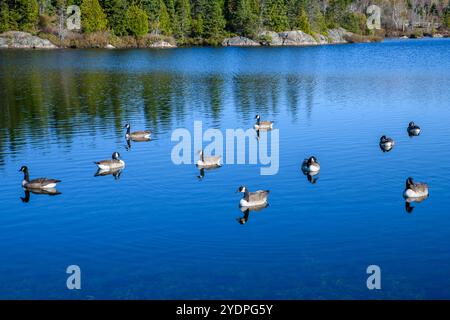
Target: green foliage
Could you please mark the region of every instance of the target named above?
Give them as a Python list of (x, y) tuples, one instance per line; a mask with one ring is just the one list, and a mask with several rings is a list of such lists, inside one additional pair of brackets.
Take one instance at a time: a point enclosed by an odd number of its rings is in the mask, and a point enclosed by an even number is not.
[(138, 37), (141, 37), (147, 34), (149, 30), (149, 22), (147, 13), (136, 5), (132, 5), (126, 10), (125, 15), (126, 27), (128, 34)]
[(176, 21), (178, 25), (176, 29), (175, 36), (178, 38), (183, 39), (189, 35), (191, 31), (191, 9), (189, 0), (177, 0), (175, 4), (175, 9)]
[(159, 28), (164, 34), (169, 36), (172, 35), (172, 28), (169, 14), (166, 6), (164, 2), (161, 0), (160, 7), (159, 26)]
[(81, 12), (81, 16), (82, 28), (85, 33), (90, 33), (107, 30), (108, 21), (107, 20), (106, 15), (103, 11), (98, 1), (99, 0), (83, 0), (80, 7)]
[[(188, 0), (0, 0), (0, 32), (11, 30), (35, 31), (39, 26), (42, 31), (50, 32), (58, 21), (56, 14), (73, 4), (81, 6), (82, 31), (87, 34), (100, 33), (109, 30), (116, 36), (125, 37), (137, 45), (141, 38), (137, 39), (133, 36), (141, 37), (152, 30), (152, 36), (173, 36), (180, 44), (217, 44), (226, 36), (234, 34), (256, 39), (261, 31), (272, 31), (276, 32), (299, 29), (310, 34), (327, 34), (328, 28), (343, 27), (352, 32), (360, 34), (370, 34), (366, 26), (365, 5), (354, 0)], [(420, 22), (441, 22), (444, 28), (450, 28), (450, 7), (447, 0), (423, 0), (419, 1), (395, 0), (401, 8), (402, 19), (411, 19), (411, 15), (420, 16)], [(375, 0), (375, 4), (383, 2), (385, 9), (394, 2)], [(39, 20), (39, 10), (42, 16)], [(90, 35), (90, 39), (96, 39)]]
[(12, 12), (10, 9), (10, 17), (16, 22), (11, 25), (17, 25), (21, 30), (26, 31), (31, 31), (35, 30), (38, 21), (39, 9), (38, 4), (36, 0), (14, 0), (14, 9)]
[(0, 7), (0, 33), (11, 30), (13, 26), (12, 24), (9, 7), (8, 6), (6, 3), (7, 2), (3, 2)]
[(364, 14), (351, 12), (346, 14), (342, 17), (341, 26), (347, 30), (354, 33), (361, 34), (365, 32), (366, 28), (366, 17)]
[(255, 37), (257, 34), (259, 26), (259, 16), (256, 10), (255, 4), (254, 0), (236, 0), (236, 8), (233, 8), (230, 12), (230, 16), (231, 20), (230, 26), (234, 32), (247, 37)]
[(204, 6), (203, 27), (203, 37), (211, 40), (211, 44), (218, 44), (219, 41), (224, 32), (225, 25), (226, 23), (223, 14), (221, 6), (219, 1), (213, 1), (208, 0), (202, 5)]
[(450, 3), (449, 6), (445, 9), (443, 17), (443, 25), (448, 29), (450, 29)]
[(114, 34), (118, 36), (122, 36), (127, 35), (127, 28), (126, 21), (124, 13), (127, 9), (127, 0), (103, 0), (101, 4), (102, 4), (105, 13), (107, 17), (108, 27)]
[(326, 12), (326, 18), (327, 26), (330, 28), (334, 28), (339, 26), (343, 20), (344, 19), (344, 15), (348, 12), (348, 8), (349, 4), (353, 1), (349, 0), (330, 0), (329, 5)]
[(266, 0), (265, 11), (265, 17), (266, 21), (265, 25), (271, 30), (278, 32), (283, 31), (289, 29), (289, 21), (287, 15), (287, 9), (284, 0)]
[(309, 21), (308, 16), (305, 10), (303, 9), (301, 9), (300, 13), (297, 18), (297, 20), (296, 27), (306, 33), (311, 34), (311, 27)]
[(320, 8), (316, 1), (315, 2), (312, 9), (312, 17), (310, 18), (311, 24), (311, 28), (313, 32), (321, 33), (322, 34), (326, 34), (328, 29), (325, 17)]

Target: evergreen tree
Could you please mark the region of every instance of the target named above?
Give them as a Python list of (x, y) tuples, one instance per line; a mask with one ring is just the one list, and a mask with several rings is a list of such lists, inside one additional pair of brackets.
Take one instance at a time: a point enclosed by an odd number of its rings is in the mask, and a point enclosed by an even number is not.
[(176, 13), (178, 25), (177, 33), (174, 35), (178, 38), (181, 38), (182, 40), (190, 34), (191, 30), (191, 9), (189, 0), (177, 0), (175, 10), (176, 8)]
[(126, 0), (103, 0), (101, 4), (107, 17), (108, 25), (109, 29), (117, 36), (122, 36), (127, 35), (127, 29), (125, 17), (124, 13), (127, 9), (127, 4)]
[(330, 0), (329, 5), (326, 12), (326, 19), (328, 27), (333, 28), (339, 26), (345, 18), (345, 14), (348, 12), (347, 9), (352, 0)]
[(34, 30), (38, 22), (39, 10), (38, 4), (36, 0), (14, 0), (15, 8), (14, 6), (15, 15), (13, 12), (13, 19), (17, 22), (17, 26), (24, 31), (30, 31)]
[(136, 5), (131, 5), (125, 13), (126, 27), (129, 34), (137, 37), (141, 37), (147, 34), (149, 30), (149, 21), (147, 13)]
[(176, 13), (175, 8), (175, 0), (164, 0), (169, 18), (171, 34), (175, 35), (173, 36), (178, 36), (180, 33), (180, 27)]
[(297, 20), (296, 26), (301, 30), (306, 33), (311, 34), (311, 27), (310, 25), (308, 16), (305, 10), (303, 9), (301, 9), (299, 14)]
[(327, 34), (327, 26), (326, 22), (325, 17), (322, 12), (318, 3), (314, 2), (312, 10), (312, 14), (310, 20), (311, 27), (312, 31), (323, 34)]
[(81, 16), (82, 28), (84, 32), (89, 33), (101, 31), (106, 31), (108, 22), (106, 16), (101, 7), (98, 0), (83, 0), (80, 7), (81, 12)]
[(203, 37), (209, 40), (211, 44), (217, 44), (222, 35), (223, 35), (225, 24), (226, 23), (222, 11), (221, 2), (215, 1), (206, 0), (204, 4), (203, 28)]
[(166, 6), (164, 2), (161, 0), (160, 5), (159, 27), (159, 28), (164, 34), (168, 35), (172, 35), (172, 27), (169, 14)]
[(249, 37), (251, 38), (257, 36), (258, 31), (259, 27), (259, 16), (257, 12), (257, 7), (254, 0), (237, 0), (235, 11), (236, 12), (232, 12), (232, 19), (230, 25), (233, 31), (243, 36)]
[(141, 6), (146, 12), (149, 18), (149, 29), (159, 31), (160, 18), (161, 12), (161, 0), (141, 0)]
[(191, 24), (191, 36), (195, 38), (202, 37), (204, 30), (204, 16), (203, 5), (205, 0), (191, 0), (191, 19), (192, 17)]
[(5, 1), (3, 1), (0, 6), (0, 33), (11, 30), (13, 26), (12, 25), (11, 21), (10, 12), (8, 5)]
[(289, 24), (286, 7), (284, 1), (285, 0), (266, 0), (265, 11), (266, 25), (268, 29), (278, 32), (283, 31), (289, 29)]

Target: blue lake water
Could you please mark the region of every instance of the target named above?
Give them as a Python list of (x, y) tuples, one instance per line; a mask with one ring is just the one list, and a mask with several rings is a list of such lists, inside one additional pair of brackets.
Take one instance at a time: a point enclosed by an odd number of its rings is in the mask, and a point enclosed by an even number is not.
[[(391, 40), (383, 43), (297, 48), (191, 48), (171, 50), (112, 50), (0, 51), (0, 298), (17, 299), (337, 299), (450, 299), (450, 222), (448, 209), (450, 162), (450, 40)], [(204, 129), (252, 128), (256, 113), (264, 120), (273, 120), (279, 132), (279, 174), (260, 176), (261, 165), (225, 165), (219, 169), (206, 171), (202, 180), (195, 165), (175, 165), (171, 160), (171, 134), (177, 127), (193, 130), (194, 120), (202, 121)], [(251, 190), (270, 189), (269, 208), (250, 213), (244, 226), (237, 221), (244, 215), (237, 207), (241, 196), (234, 191), (243, 184)], [(30, 194), (28, 200), (21, 186), (22, 175), (18, 170), (23, 165), (29, 166), (31, 177), (61, 178), (60, 196)], [(430, 197), (407, 213), (402, 193), (408, 176), (430, 184)], [(117, 150), (127, 163), (118, 180), (111, 176), (93, 177), (97, 170), (92, 161), (107, 159)], [(134, 129), (152, 129), (154, 138), (149, 142), (126, 144), (124, 126), (128, 121)], [(315, 155), (323, 167), (315, 184), (310, 183), (299, 168), (308, 155)], [(81, 290), (67, 290), (65, 269), (71, 264), (81, 267)], [(367, 266), (378, 265), (381, 269), (381, 290), (367, 290)], [(381, 152), (377, 141), (384, 134), (396, 139), (396, 147), (389, 153)], [(409, 138), (405, 128), (412, 119), (424, 129), (419, 137)]]

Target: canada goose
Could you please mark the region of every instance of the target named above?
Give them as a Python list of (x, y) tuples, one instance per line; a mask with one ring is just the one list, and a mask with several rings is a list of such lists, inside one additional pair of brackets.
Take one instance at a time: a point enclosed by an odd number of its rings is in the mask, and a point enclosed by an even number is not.
[(254, 129), (258, 131), (259, 130), (271, 130), (273, 127), (273, 122), (271, 121), (262, 121), (261, 122), (259, 114), (255, 116), (256, 122), (255, 126), (254, 124)]
[(29, 171), (27, 166), (22, 166), (19, 171), (24, 173), (24, 178), (22, 182), (22, 185), (24, 188), (36, 190), (43, 189), (51, 189), (56, 187), (57, 183), (61, 182), (61, 180), (52, 179), (44, 178), (39, 178), (31, 180), (29, 180)]
[(125, 137), (127, 138), (125, 139), (131, 139), (138, 142), (141, 141), (147, 141), (149, 140), (151, 135), (151, 131), (150, 130), (146, 130), (140, 131), (131, 132), (131, 128), (130, 124), (126, 124), (125, 127), (127, 129)]
[(423, 201), (429, 194), (429, 189), (427, 184), (418, 182), (416, 184), (413, 180), (413, 178), (409, 177), (406, 181), (406, 186), (403, 194), (404, 198), (410, 199), (415, 202), (416, 200)]
[(384, 135), (380, 138), (379, 146), (380, 144), (380, 148), (384, 151), (382, 152), (387, 152), (391, 150), (394, 146), (395, 145), (395, 141), (391, 138), (389, 138)]
[(210, 168), (217, 167), (221, 166), (221, 156), (205, 156), (203, 150), (200, 150), (199, 152), (200, 158), (197, 162), (197, 166), (200, 168)]
[(112, 154), (112, 159), (110, 160), (101, 160), (103, 161), (94, 162), (98, 167), (100, 169), (105, 171), (109, 171), (119, 169), (125, 167), (125, 163), (124, 161), (120, 159), (120, 155), (117, 151)]
[(245, 186), (240, 186), (237, 192), (244, 193), (243, 197), (240, 201), (240, 207), (248, 208), (249, 207), (262, 207), (267, 206), (267, 201), (268, 195), (270, 191), (268, 190), (260, 190), (253, 192), (249, 192)]
[(310, 158), (304, 160), (302, 164), (302, 170), (304, 173), (308, 173), (312, 175), (313, 175), (317, 174), (320, 170), (320, 165), (317, 160), (315, 156), (308, 157)]
[(408, 126), (407, 131), (409, 136), (416, 136), (420, 135), (421, 130), (422, 129), (413, 122), (410, 122)]

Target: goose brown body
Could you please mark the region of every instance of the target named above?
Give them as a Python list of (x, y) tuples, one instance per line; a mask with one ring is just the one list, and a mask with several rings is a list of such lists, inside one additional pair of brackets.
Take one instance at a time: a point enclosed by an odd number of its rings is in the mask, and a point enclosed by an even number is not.
[(28, 189), (32, 189), (36, 190), (43, 189), (48, 189), (55, 188), (57, 184), (61, 182), (62, 181), (57, 179), (43, 178), (37, 178), (30, 180), (29, 177), (29, 172), (28, 167), (24, 166), (22, 166), (22, 167), (19, 171), (23, 172), (24, 174), (24, 178), (22, 182), (22, 186)]

